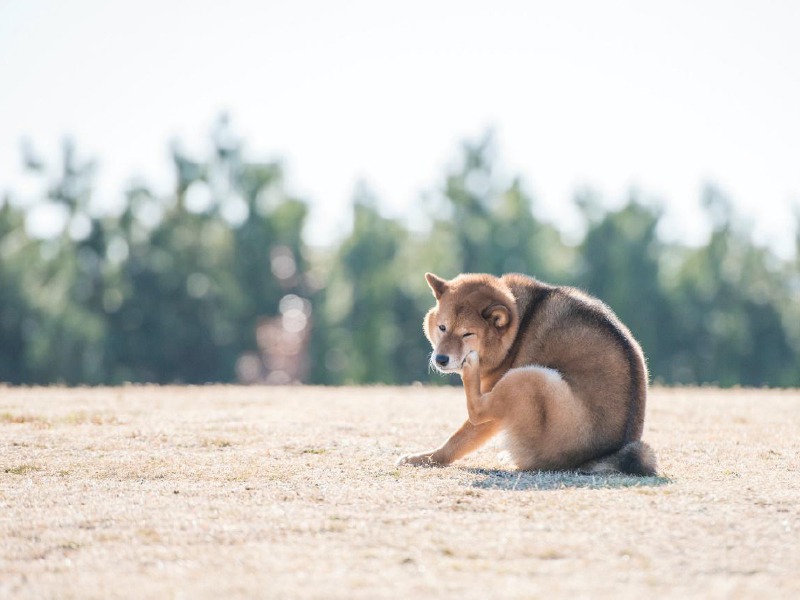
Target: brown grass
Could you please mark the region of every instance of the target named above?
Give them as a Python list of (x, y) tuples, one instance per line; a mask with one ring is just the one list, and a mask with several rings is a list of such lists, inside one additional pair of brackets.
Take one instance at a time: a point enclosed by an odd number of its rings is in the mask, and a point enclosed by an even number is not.
[(439, 469), (396, 468), (398, 454), (437, 444), (466, 414), (461, 390), (426, 388), (131, 387), (107, 389), (0, 389), (0, 598), (568, 598), (799, 598), (800, 587), (800, 392), (696, 389), (654, 390), (644, 436), (660, 454), (662, 477), (646, 479), (506, 471), (497, 459), (497, 447), (488, 447), (451, 468)]

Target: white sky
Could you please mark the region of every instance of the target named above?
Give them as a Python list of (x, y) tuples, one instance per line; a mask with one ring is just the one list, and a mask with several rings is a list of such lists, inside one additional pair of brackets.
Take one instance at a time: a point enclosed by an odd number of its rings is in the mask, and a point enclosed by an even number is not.
[(509, 172), (520, 172), (537, 199), (539, 212), (573, 232), (581, 226), (570, 201), (575, 188), (589, 185), (601, 192), (609, 205), (618, 204), (632, 185), (663, 200), (669, 211), (664, 235), (700, 242), (706, 232), (698, 196), (704, 181), (719, 183), (754, 226), (757, 237), (786, 255), (793, 251), (793, 204), (800, 201), (800, 1), (674, 1), (666, 3), (574, 1), (548, 2), (233, 2), (138, 2), (0, 0), (0, 189), (30, 190), (20, 166), (20, 139), (28, 138), (51, 159), (65, 133), (74, 136), (83, 155), (99, 157), (98, 199), (107, 206), (116, 205), (130, 176), (142, 176), (162, 191), (170, 188), (168, 141), (179, 137), (190, 150), (202, 151), (215, 117), (229, 111), (253, 158), (285, 158), (291, 190), (314, 202), (308, 241), (329, 241), (349, 223), (347, 208), (357, 179), (364, 177), (386, 205), (388, 214), (409, 215), (419, 206), (419, 193), (439, 185), (444, 168), (457, 154), (458, 142), (495, 126), (501, 162)]

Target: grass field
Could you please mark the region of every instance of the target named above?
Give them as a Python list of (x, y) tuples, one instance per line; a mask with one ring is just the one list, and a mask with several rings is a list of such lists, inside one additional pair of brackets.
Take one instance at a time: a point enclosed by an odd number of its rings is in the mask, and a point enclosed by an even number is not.
[(800, 391), (657, 389), (652, 391), (644, 437), (658, 452), (663, 477), (645, 479), (504, 471), (492, 445), (449, 468), (394, 467), (398, 455), (437, 444), (466, 416), (460, 389), (421, 388), (208, 387), (75, 389), (0, 388), (0, 598), (618, 598), (800, 598)]

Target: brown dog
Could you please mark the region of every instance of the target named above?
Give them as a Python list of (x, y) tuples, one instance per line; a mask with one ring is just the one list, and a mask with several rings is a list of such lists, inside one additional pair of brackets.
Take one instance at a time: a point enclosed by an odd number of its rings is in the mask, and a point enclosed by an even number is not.
[(505, 433), (511, 458), (520, 469), (616, 472), (644, 475), (656, 474), (656, 458), (650, 447), (640, 441), (644, 420), (648, 378), (642, 349), (608, 306), (574, 288), (551, 286), (521, 274), (507, 274), (499, 277), (483, 274), (463, 274), (448, 282), (430, 273), (425, 276), (438, 303), (424, 318), (423, 328), (433, 347), (432, 362), (441, 373), (458, 372), (462, 376), (469, 418), (442, 446), (434, 450), (402, 456), (397, 464), (424, 465), (447, 465), (474, 450), (499, 431)]

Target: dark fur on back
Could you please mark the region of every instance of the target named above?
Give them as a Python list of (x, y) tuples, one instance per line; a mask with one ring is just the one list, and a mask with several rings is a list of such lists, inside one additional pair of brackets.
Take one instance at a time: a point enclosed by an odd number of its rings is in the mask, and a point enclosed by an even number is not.
[[(513, 273), (502, 276), (501, 280), (506, 283), (514, 296), (521, 313), (520, 331), (503, 366), (520, 366), (526, 358), (518, 355), (526, 340), (536, 336), (537, 332), (530, 329), (531, 322), (537, 330), (545, 327), (554, 332), (573, 329), (580, 324), (596, 331), (601, 331), (625, 364), (627, 385), (623, 419), (616, 434), (599, 437), (593, 441), (589, 456), (584, 456), (584, 460), (596, 456), (603, 456), (619, 451), (629, 443), (641, 439), (646, 403), (648, 376), (643, 354), (629, 330), (606, 304), (576, 288), (550, 285), (525, 275)], [(571, 385), (577, 384), (570, 368), (556, 357), (549, 358), (551, 343), (544, 343), (527, 352), (536, 356), (540, 364), (560, 370)], [(602, 420), (602, 414), (607, 408), (603, 402), (590, 402), (589, 397), (584, 395), (591, 410), (597, 411), (598, 420)], [(556, 307), (558, 316), (554, 319), (538, 316)], [(581, 456), (574, 456), (570, 459), (581, 461)], [(554, 338), (549, 334), (548, 342)]]

